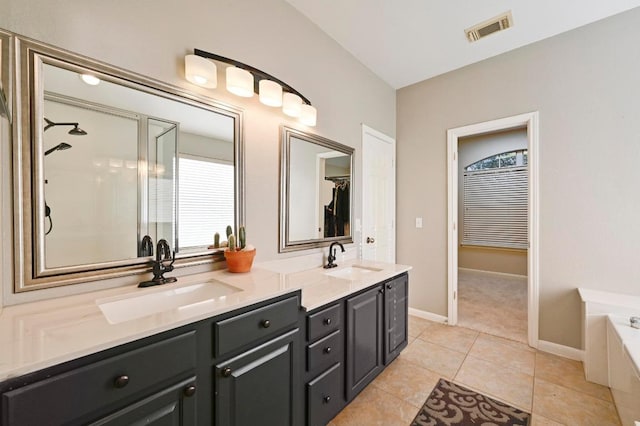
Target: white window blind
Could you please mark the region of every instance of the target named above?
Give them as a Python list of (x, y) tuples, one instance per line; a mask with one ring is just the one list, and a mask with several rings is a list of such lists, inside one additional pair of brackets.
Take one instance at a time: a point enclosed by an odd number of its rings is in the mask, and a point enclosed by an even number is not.
[(527, 167), (510, 167), (502, 168), (464, 172), (463, 200), (464, 204), (463, 217), (463, 245), (524, 249), (528, 248), (528, 186)]
[(181, 249), (192, 247), (208, 246), (213, 244), (215, 232), (220, 233), (222, 242), (226, 236), (226, 225), (234, 225), (234, 168), (233, 164), (197, 157), (190, 157), (180, 156), (179, 161), (179, 213), (178, 244)]

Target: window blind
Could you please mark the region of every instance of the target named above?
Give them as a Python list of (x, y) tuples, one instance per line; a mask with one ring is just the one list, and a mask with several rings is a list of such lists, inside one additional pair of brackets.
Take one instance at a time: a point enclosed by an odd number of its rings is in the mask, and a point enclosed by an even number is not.
[(179, 217), (178, 240), (181, 249), (192, 247), (208, 246), (213, 244), (215, 232), (219, 232), (223, 241), (225, 237), (226, 225), (234, 225), (234, 168), (233, 164), (197, 157), (188, 157), (180, 156), (179, 161)]
[(463, 214), (462, 245), (468, 245), (505, 248), (528, 249), (528, 180), (527, 167), (510, 167), (506, 168), (464, 172), (463, 199), (464, 207)]

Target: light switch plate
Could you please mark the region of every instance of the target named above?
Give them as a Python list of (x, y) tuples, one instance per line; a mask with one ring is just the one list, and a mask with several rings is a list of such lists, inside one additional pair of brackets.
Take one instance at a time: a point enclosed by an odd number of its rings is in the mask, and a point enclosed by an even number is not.
[(418, 228), (422, 228), (423, 226), (423, 221), (422, 217), (417, 217), (415, 220), (415, 227)]

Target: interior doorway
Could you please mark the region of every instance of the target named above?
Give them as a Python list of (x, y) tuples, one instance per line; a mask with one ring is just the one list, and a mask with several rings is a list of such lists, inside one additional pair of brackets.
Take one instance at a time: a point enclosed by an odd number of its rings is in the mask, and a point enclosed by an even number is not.
[[(520, 254), (520, 269), (503, 271), (491, 277), (490, 282), (499, 288), (510, 285), (522, 285), (526, 298), (526, 340), (530, 346), (537, 347), (538, 339), (538, 158), (538, 113), (535, 112), (452, 129), (448, 131), (448, 270), (448, 322), (452, 325), (458, 324), (459, 303), (465, 304), (460, 295), (460, 285), (465, 286), (474, 281), (478, 284), (488, 284), (487, 277), (471, 268), (459, 270), (461, 255), (464, 264), (471, 265), (483, 259), (491, 259), (494, 263), (499, 257), (486, 255), (486, 250), (475, 250), (459, 252), (461, 246), (489, 246), (512, 247), (511, 251), (501, 249), (501, 254), (511, 258)], [(521, 228), (504, 234), (485, 232), (486, 223), (481, 216), (475, 217), (471, 214), (464, 220), (468, 231), (459, 236), (459, 230), (462, 225), (460, 211), (463, 202), (459, 185), (464, 178), (464, 184), (469, 186), (471, 193), (489, 182), (501, 179), (516, 184), (519, 176), (526, 190), (526, 210), (519, 220)], [(461, 173), (461, 146), (472, 136), (482, 139), (484, 135), (495, 134), (509, 135), (518, 133), (517, 128), (524, 133), (521, 145), (501, 152), (502, 156), (489, 155), (475, 160), (482, 165), (474, 168), (475, 162), (469, 162), (469, 154), (463, 160), (463, 166), (469, 166), (469, 173)], [(476, 171), (501, 159), (523, 166), (523, 154), (527, 163), (526, 167), (498, 170)], [(521, 278), (518, 284), (518, 275), (523, 275), (522, 270), (526, 270), (526, 278)], [(510, 193), (519, 189), (514, 187), (505, 189)], [(510, 268), (518, 264), (517, 258), (515, 263), (509, 262)], [(487, 269), (502, 270), (495, 265)], [(476, 157), (483, 156), (475, 152)], [(508, 321), (508, 316), (501, 320)], [(475, 202), (471, 198), (468, 203)]]

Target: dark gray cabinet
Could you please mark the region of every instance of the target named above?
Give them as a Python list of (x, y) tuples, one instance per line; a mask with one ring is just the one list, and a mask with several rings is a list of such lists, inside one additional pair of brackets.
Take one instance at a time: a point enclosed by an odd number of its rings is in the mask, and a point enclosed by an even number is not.
[(212, 318), (207, 319), (85, 357), (0, 383), (0, 426), (117, 425), (193, 426), (208, 425), (231, 426), (235, 425), (296, 426), (302, 424), (304, 401), (301, 379), (303, 358), (300, 348), (300, 294), (296, 292)]
[(408, 276), (405, 274), (384, 283), (384, 298), (385, 302), (384, 323), (385, 330), (384, 343), (384, 361), (385, 365), (389, 364), (407, 346), (408, 338), (407, 332), (408, 310)]
[(346, 350), (346, 395), (348, 402), (352, 399), (377, 376), (383, 368), (383, 297), (384, 291), (383, 286), (379, 285), (359, 295), (346, 300), (346, 333), (347, 337)]
[(268, 426), (295, 426), (300, 424), (300, 409), (297, 398), (300, 381), (299, 374), (300, 355), (298, 348), (298, 328), (215, 366), (214, 385), (216, 390), (214, 411), (217, 425), (234, 426), (246, 426), (258, 424)]
[[(195, 330), (194, 330), (115, 355), (57, 374), (43, 374), (42, 380), (36, 375), (31, 383), (8, 390), (2, 394), (2, 426), (13, 426), (77, 424), (90, 423), (110, 412), (130, 405), (144, 399), (151, 394), (162, 393), (165, 389), (171, 394), (174, 390), (176, 381), (191, 377), (191, 382), (183, 386), (195, 386), (193, 378), (196, 365), (196, 345)], [(143, 416), (144, 410), (137, 410), (135, 415)], [(186, 418), (192, 418), (191, 412), (184, 412)], [(189, 404), (195, 411), (195, 401)], [(188, 422), (180, 422), (176, 424), (188, 425)], [(171, 398), (178, 399), (172, 394)]]
[(129, 426), (134, 425), (169, 426), (198, 425), (197, 417), (195, 391), (196, 393), (195, 376), (142, 400), (130, 405), (123, 409), (98, 421), (91, 423), (92, 426)]
[(307, 314), (306, 379), (305, 388), (308, 426), (323, 426), (341, 410), (346, 404), (344, 389), (344, 327), (343, 320), (344, 302), (340, 301), (329, 306)]

